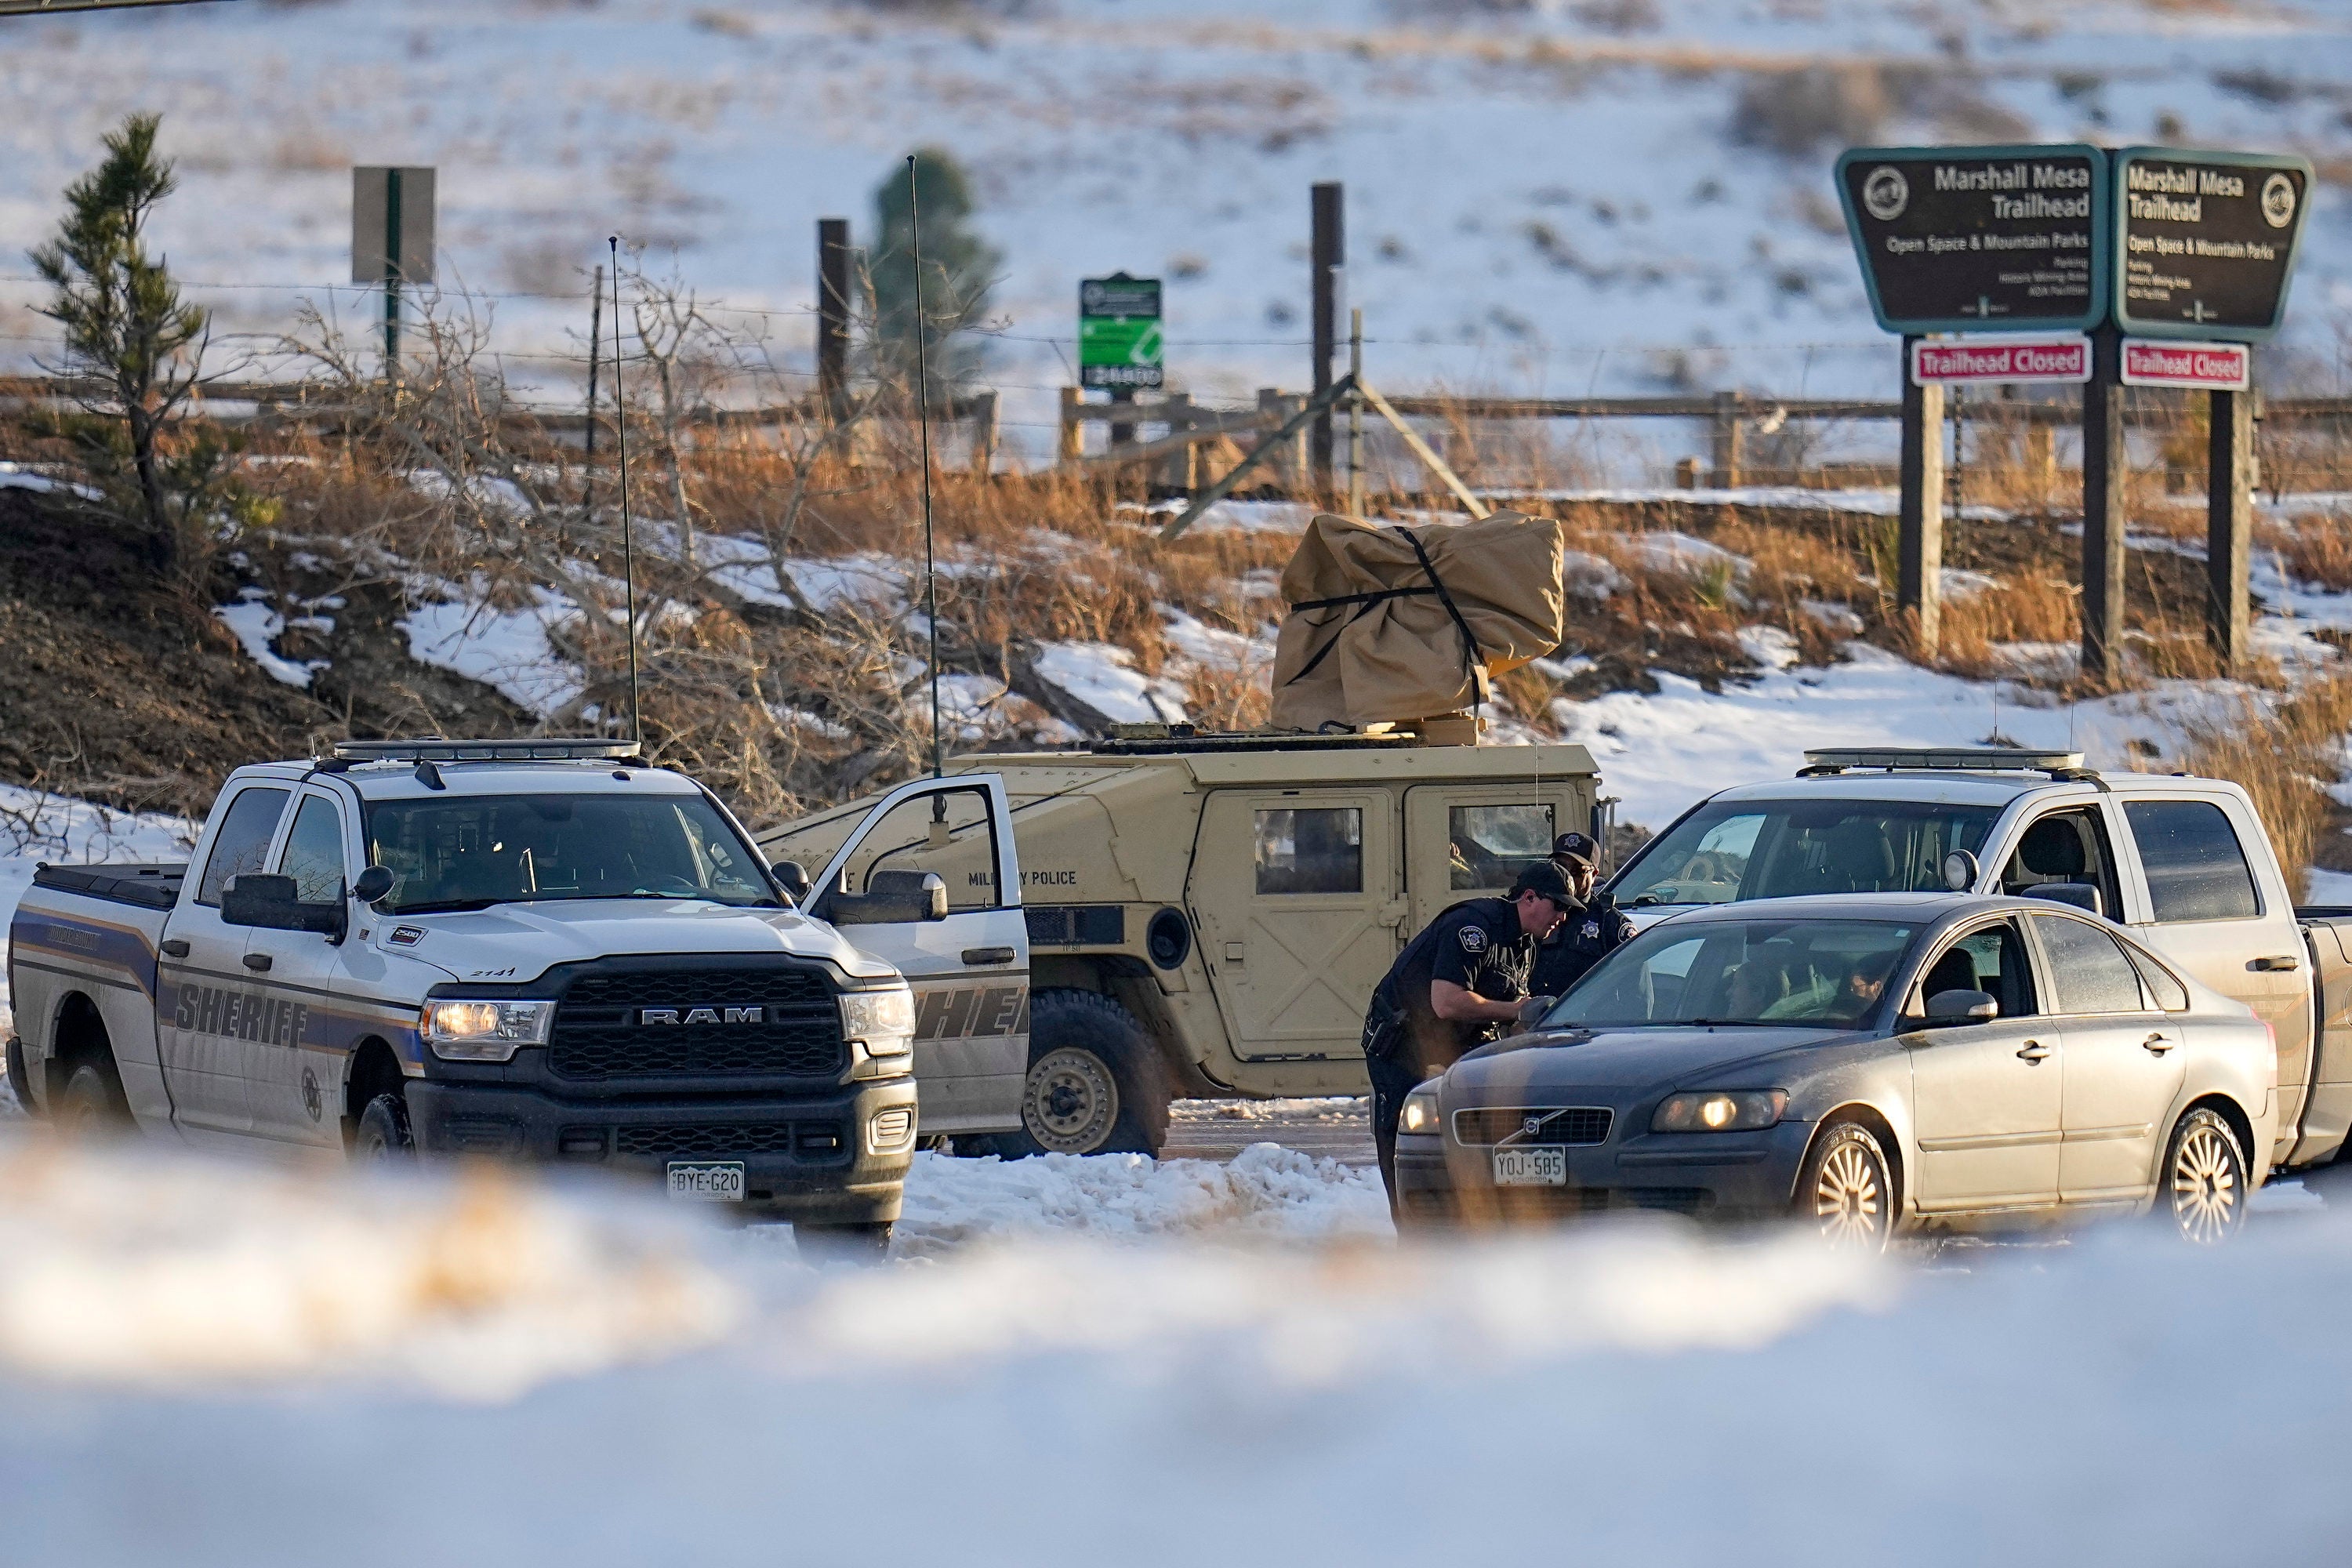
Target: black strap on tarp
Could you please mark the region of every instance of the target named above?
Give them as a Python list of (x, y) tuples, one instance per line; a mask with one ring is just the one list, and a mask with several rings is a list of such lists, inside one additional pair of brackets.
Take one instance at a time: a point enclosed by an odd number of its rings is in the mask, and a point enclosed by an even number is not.
[(1313, 671), (1336, 647), (1344, 631), (1373, 605), (1399, 598), (1434, 595), (1439, 599), (1463, 639), (1465, 673), (1469, 678), (1475, 715), (1483, 712), (1483, 700), (1476, 674), (1480, 645), (1435, 569), (1423, 544), (1412, 531), (1399, 526), (1394, 531), (1410, 544), (1421, 567), (1430, 580), (1427, 584), (1380, 590), (1297, 603), (1289, 606), (1296, 614), (1356, 605), (1355, 614), (1348, 616), (1330, 638), (1285, 684), (1294, 683)]

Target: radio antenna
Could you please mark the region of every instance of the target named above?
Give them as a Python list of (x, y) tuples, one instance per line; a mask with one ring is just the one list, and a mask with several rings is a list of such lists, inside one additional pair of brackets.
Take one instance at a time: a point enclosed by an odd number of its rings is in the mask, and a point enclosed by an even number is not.
[(932, 770), (935, 779), (943, 774), (943, 745), (940, 689), (939, 642), (933, 521), (931, 462), (929, 435), (928, 380), (925, 313), (923, 308), (917, 163), (916, 154), (907, 156), (914, 280), (914, 310), (918, 374), (919, 423), (920, 431), (921, 499), (926, 568), (926, 609), (930, 689)]
[(615, 412), (620, 502), (623, 525), (630, 711), (632, 737), (642, 748), (643, 735), (639, 689), (639, 669), (634, 573), (633, 526), (629, 495), (626, 452), (621, 321), (616, 235), (607, 237), (611, 253), (614, 340), (614, 404)]

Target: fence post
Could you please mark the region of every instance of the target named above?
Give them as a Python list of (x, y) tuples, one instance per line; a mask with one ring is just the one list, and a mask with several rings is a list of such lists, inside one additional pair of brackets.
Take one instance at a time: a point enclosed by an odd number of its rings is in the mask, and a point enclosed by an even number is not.
[(999, 403), (997, 391), (986, 390), (972, 395), (968, 407), (971, 464), (976, 474), (984, 481), (992, 477), (998, 438)]
[[(1332, 385), (1332, 363), (1338, 353), (1340, 302), (1345, 262), (1343, 184), (1334, 182), (1311, 186), (1312, 395), (1319, 397)], [(1332, 490), (1334, 427), (1328, 407), (1313, 419), (1310, 450), (1318, 500)]]
[(1710, 440), (1711, 486), (1725, 489), (1738, 488), (1741, 481), (1743, 426), (1740, 412), (1744, 398), (1738, 391), (1716, 393)]
[(1066, 384), (1059, 389), (1059, 419), (1057, 460), (1067, 464), (1079, 460), (1083, 452), (1083, 429), (1076, 414), (1082, 404), (1081, 388)]
[(851, 286), (851, 262), (848, 221), (842, 218), (822, 218), (817, 222), (818, 308), (816, 354), (819, 395), (831, 420), (837, 425), (848, 418), (848, 390), (846, 374)]
[[(1185, 392), (1167, 393), (1155, 413), (1167, 420), (1168, 434), (1172, 437), (1184, 433), (1194, 423), (1191, 395)], [(1165, 489), (1190, 491), (1191, 464), (1193, 450), (1190, 447), (1167, 454), (1159, 466), (1159, 483)]]
[(1943, 538), (1943, 494), (1944, 388), (1939, 384), (1920, 384), (1912, 374), (1914, 336), (1902, 340), (1903, 407), (1899, 453), (1899, 501), (1896, 559), (1896, 603), (1898, 610), (1916, 616), (1916, 654), (1923, 658), (1934, 657), (1940, 644), (1940, 583)]
[(2208, 569), (2207, 636), (2224, 673), (2236, 673), (2248, 653), (2250, 549), (2252, 521), (2254, 394), (2216, 391), (2209, 393)]
[[(1282, 393), (1276, 388), (1262, 387), (1256, 390), (1255, 404), (1261, 424), (1269, 429), (1277, 428), (1292, 411)], [(1295, 450), (1285, 450), (1271, 458), (1276, 483), (1286, 489), (1294, 488), (1298, 479)]]
[(2083, 393), (2083, 506), (2084, 524), (2082, 565), (2082, 674), (2095, 679), (2120, 673), (2124, 623), (2126, 507), (2124, 493), (2126, 458), (2119, 331), (2110, 324), (2093, 332), (2093, 374)]

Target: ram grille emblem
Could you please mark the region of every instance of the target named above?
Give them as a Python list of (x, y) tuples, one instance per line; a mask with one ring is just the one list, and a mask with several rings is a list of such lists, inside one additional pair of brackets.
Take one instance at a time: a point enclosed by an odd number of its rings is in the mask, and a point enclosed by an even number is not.
[(756, 1025), (764, 1024), (764, 1006), (748, 1006), (668, 1008), (649, 1007), (639, 1010), (638, 1023), (642, 1026)]

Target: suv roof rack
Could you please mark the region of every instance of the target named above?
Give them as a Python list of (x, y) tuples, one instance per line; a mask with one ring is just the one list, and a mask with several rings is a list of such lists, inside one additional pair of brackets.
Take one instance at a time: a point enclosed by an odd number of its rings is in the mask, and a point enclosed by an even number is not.
[(494, 740), (448, 740), (437, 736), (404, 740), (337, 742), (314, 759), (319, 764), (346, 767), (367, 763), (578, 761), (643, 761), (641, 742), (634, 741), (548, 738)]
[(1799, 771), (1798, 777), (1835, 775), (1848, 769), (1882, 769), (1889, 771), (1985, 771), (2043, 773), (2055, 779), (2069, 780), (2093, 777), (2084, 767), (2084, 753), (2078, 752), (1989, 746), (1941, 748), (1810, 748), (1804, 753), (1808, 765)]

